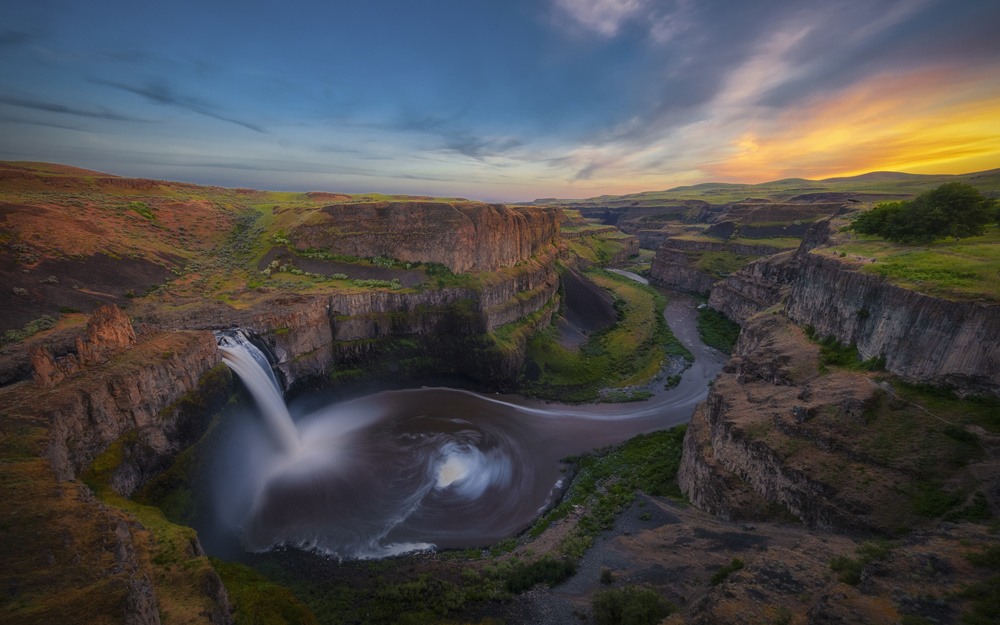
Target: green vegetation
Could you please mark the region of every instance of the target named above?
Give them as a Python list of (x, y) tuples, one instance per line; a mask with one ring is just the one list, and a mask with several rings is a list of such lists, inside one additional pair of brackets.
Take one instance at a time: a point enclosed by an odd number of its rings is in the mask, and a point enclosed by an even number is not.
[(305, 606), (297, 600), (289, 590), (275, 584), (253, 569), (245, 565), (209, 558), (210, 563), (222, 580), (234, 611), (233, 616), (235, 625), (315, 625), (318, 621)]
[(576, 559), (568, 558), (557, 559), (549, 554), (539, 559), (529, 563), (518, 561), (513, 567), (506, 579), (506, 587), (511, 593), (519, 594), (531, 588), (538, 583), (544, 583), (553, 587), (564, 581), (576, 572)]
[(917, 194), (934, 189), (944, 183), (957, 181), (968, 184), (984, 192), (996, 189), (1000, 183), (1000, 173), (988, 172), (959, 175), (868, 174), (863, 176), (817, 180), (793, 178), (756, 184), (708, 183), (677, 187), (667, 190), (646, 192), (614, 196), (605, 195), (583, 200), (560, 200), (552, 198), (545, 200), (546, 204), (597, 205), (606, 205), (611, 202), (638, 206), (649, 205), (661, 205), (666, 201), (687, 200), (702, 200), (717, 204), (742, 201), (749, 197), (783, 201), (793, 195), (813, 193), (847, 192), (873, 194), (884, 194), (888, 197), (904, 194)]
[(397, 290), (401, 288), (399, 280), (395, 278), (391, 280), (365, 279), (355, 279), (353, 282), (354, 285), (368, 288), (388, 288), (392, 290)]
[[(591, 401), (598, 398), (602, 388), (627, 387), (647, 383), (660, 371), (665, 356), (678, 356), (691, 360), (690, 352), (672, 335), (662, 315), (666, 300), (654, 289), (613, 273), (591, 270), (587, 274), (595, 283), (611, 291), (616, 296), (615, 305), (620, 320), (611, 327), (593, 333), (586, 344), (577, 350), (567, 349), (560, 344), (558, 330), (554, 324), (532, 335), (527, 345), (527, 364), (520, 378), (520, 392), (538, 397), (557, 398), (563, 401)], [(631, 399), (644, 398), (633, 393)]]
[(620, 589), (611, 589), (600, 591), (594, 596), (591, 604), (596, 622), (600, 625), (653, 625), (677, 610), (675, 606), (652, 590), (628, 585)]
[(838, 574), (838, 579), (843, 583), (856, 586), (861, 582), (864, 569), (868, 564), (878, 560), (885, 560), (890, 552), (889, 544), (882, 541), (864, 543), (856, 548), (857, 557), (853, 558), (846, 555), (838, 556), (830, 560), (829, 566), (832, 571)]
[(991, 545), (986, 547), (980, 552), (967, 554), (965, 558), (975, 566), (985, 568), (996, 573), (984, 581), (973, 584), (965, 588), (962, 595), (972, 601), (972, 611), (962, 615), (962, 622), (968, 625), (988, 625), (1000, 622), (1000, 545)]
[(23, 340), (30, 337), (39, 332), (53, 328), (57, 320), (50, 316), (44, 315), (39, 318), (29, 322), (20, 330), (16, 330), (12, 329), (5, 332), (0, 340), (0, 345), (11, 343)]
[(996, 200), (984, 197), (975, 187), (957, 182), (951, 182), (922, 194), (912, 201), (893, 202), (881, 204), (855, 218), (848, 229), (864, 234), (878, 236), (893, 241), (912, 244), (929, 243), (940, 238), (980, 236), (984, 234), (986, 225), (996, 221)]
[(581, 555), (589, 546), (593, 536), (605, 529), (613, 527), (615, 515), (632, 504), (636, 489), (657, 496), (683, 497), (675, 479), (679, 468), (686, 425), (682, 425), (666, 430), (638, 436), (611, 450), (605, 450), (600, 454), (567, 459), (577, 466), (577, 475), (561, 502), (540, 519), (528, 533), (532, 537), (540, 535), (552, 522), (564, 518), (577, 506), (587, 506), (590, 512), (581, 518), (571, 541), (562, 547), (567, 555)]
[(861, 260), (864, 264), (861, 270), (866, 273), (874, 273), (882, 276), (891, 283), (910, 289), (950, 299), (1000, 301), (1000, 274), (997, 270), (1000, 259), (1000, 228), (988, 226), (982, 236), (963, 238), (959, 241), (940, 241), (924, 245), (919, 248), (890, 242), (866, 235), (856, 235), (851, 242), (843, 242), (831, 248), (814, 253), (833, 254)]
[(710, 275), (717, 279), (724, 278), (729, 275), (736, 272), (748, 263), (758, 259), (760, 256), (744, 255), (739, 255), (723, 251), (703, 251), (692, 253), (698, 257), (695, 263), (695, 267), (701, 271)]
[(585, 235), (566, 240), (571, 253), (584, 259), (598, 266), (605, 266), (620, 252), (625, 249), (622, 239), (630, 236), (617, 231), (612, 233), (602, 233), (591, 235)]
[(820, 340), (812, 324), (806, 324), (803, 329), (808, 339), (819, 344), (820, 348), (820, 373), (827, 373), (827, 367), (833, 366), (852, 371), (885, 371), (885, 356), (875, 356), (865, 361), (861, 361), (856, 345), (852, 343), (847, 345), (842, 344), (834, 335), (828, 335)]
[(699, 309), (698, 324), (698, 331), (702, 342), (721, 351), (726, 354), (731, 354), (741, 329), (737, 323), (729, 319), (721, 312), (711, 308), (706, 307)]
[(156, 219), (151, 211), (149, 206), (146, 202), (138, 201), (133, 201), (128, 204), (128, 208), (133, 211), (152, 221)]
[(729, 565), (726, 565), (722, 567), (712, 575), (710, 582), (713, 586), (721, 584), (731, 573), (744, 568), (745, 564), (740, 558), (734, 558)]

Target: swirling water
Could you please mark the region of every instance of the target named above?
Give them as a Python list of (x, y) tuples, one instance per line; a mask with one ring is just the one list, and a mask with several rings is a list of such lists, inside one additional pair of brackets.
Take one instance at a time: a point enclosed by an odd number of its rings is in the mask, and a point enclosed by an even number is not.
[[(686, 371), (680, 385), (641, 403), (568, 406), (445, 388), (426, 388), (383, 392), (335, 404), (320, 394), (292, 402), (296, 447), (272, 420), (241, 419), (219, 454), (215, 473), (217, 517), (226, 527), (237, 528), (244, 549), (261, 552), (284, 544), (342, 558), (378, 558), (416, 550), (487, 545), (523, 530), (555, 500), (564, 484), (561, 458), (625, 440), (637, 434), (687, 422), (695, 405), (707, 394), (707, 383), (720, 370), (724, 357), (699, 343), (694, 325), (695, 300), (673, 293), (665, 314), (676, 335), (696, 354), (695, 365)], [(264, 413), (272, 408), (266, 401), (260, 404)]]

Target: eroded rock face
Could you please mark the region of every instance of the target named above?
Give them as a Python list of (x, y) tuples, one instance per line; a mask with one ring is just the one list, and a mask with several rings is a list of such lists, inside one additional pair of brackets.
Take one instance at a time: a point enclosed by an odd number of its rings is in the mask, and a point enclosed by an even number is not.
[(858, 435), (842, 424), (845, 418), (859, 424), (878, 391), (862, 374), (838, 370), (821, 376), (817, 371), (818, 347), (804, 338), (803, 332), (781, 314), (763, 314), (748, 321), (737, 344), (735, 354), (715, 382), (702, 411), (696, 412), (686, 438), (679, 480), (682, 489), (698, 507), (728, 519), (758, 518), (767, 510), (761, 499), (788, 510), (810, 527), (849, 533), (888, 533), (904, 517), (908, 507), (901, 493), (866, 487), (868, 480), (876, 484), (904, 484), (913, 478), (864, 454), (851, 442)]
[[(663, 260), (659, 251), (653, 261), (650, 270), (650, 278), (654, 283), (684, 291), (701, 293), (705, 293), (711, 290), (714, 280), (711, 276), (689, 265)], [(665, 252), (664, 258), (668, 256), (669, 252)]]
[[(214, 336), (209, 332), (180, 331), (159, 334), (112, 358), (105, 366), (85, 369), (83, 375), (63, 382), (38, 395), (33, 411), (49, 424), (50, 440), (47, 455), (60, 479), (72, 479), (112, 442), (128, 432), (138, 431), (137, 439), (153, 450), (161, 465), (192, 440), (182, 441), (173, 435), (182, 424), (177, 423), (175, 414), (164, 410), (198, 387), (199, 380), (220, 361)], [(143, 480), (141, 474), (155, 474), (156, 463), (137, 463), (138, 479), (123, 478), (115, 487), (128, 496)]]
[(33, 376), (37, 384), (45, 388), (51, 388), (64, 379), (72, 376), (83, 367), (90, 367), (105, 363), (114, 355), (136, 344), (136, 335), (128, 316), (115, 306), (111, 305), (98, 308), (89, 319), (85, 337), (76, 337), (76, 353), (71, 353), (57, 360), (48, 347), (37, 345), (31, 349), (31, 363), (34, 370)]
[(884, 355), (887, 369), (910, 381), (953, 386), (968, 392), (1000, 394), (1000, 306), (969, 302), (955, 302), (926, 295), (889, 284), (880, 276), (858, 272), (856, 265), (816, 254), (802, 256), (801, 266), (791, 284), (785, 309), (790, 318), (800, 324), (812, 324), (820, 336), (832, 334), (844, 343), (856, 343), (862, 360)]
[(298, 249), (316, 248), (339, 254), (363, 257), (386, 256), (409, 262), (439, 262), (457, 273), (495, 270), (502, 267), (510, 267), (529, 258), (559, 238), (561, 211), (535, 207), (512, 208), (497, 204), (428, 202), (333, 204), (313, 213), (289, 233)]
[(708, 304), (712, 308), (721, 312), (728, 318), (741, 324), (754, 315), (766, 309), (779, 304), (787, 294), (792, 280), (796, 277), (799, 266), (796, 255), (792, 252), (787, 252), (752, 262), (713, 286)]

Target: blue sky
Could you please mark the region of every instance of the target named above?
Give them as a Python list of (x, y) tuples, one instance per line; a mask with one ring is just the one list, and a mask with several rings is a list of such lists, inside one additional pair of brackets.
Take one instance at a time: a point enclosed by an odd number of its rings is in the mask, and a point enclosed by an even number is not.
[(133, 1), (0, 0), (0, 159), (51, 161), (123, 175), (268, 189), (456, 195), (494, 201), (623, 193), (708, 181), (755, 182), (794, 176), (818, 178), (884, 169), (922, 173), (958, 173), (1000, 167), (1000, 3), (993, 1), (884, 0), (829, 2), (686, 0), (370, 0), (366, 2), (221, 0)]

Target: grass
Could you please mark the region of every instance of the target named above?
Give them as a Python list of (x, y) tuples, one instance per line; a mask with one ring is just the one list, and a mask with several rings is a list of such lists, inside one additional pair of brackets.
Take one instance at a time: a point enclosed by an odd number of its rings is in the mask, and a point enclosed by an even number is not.
[[(671, 333), (663, 318), (664, 298), (653, 289), (613, 273), (591, 270), (587, 275), (597, 284), (615, 294), (619, 320), (615, 325), (594, 333), (583, 347), (572, 351), (560, 345), (558, 331), (553, 325), (535, 334), (527, 343), (527, 364), (520, 377), (520, 392), (538, 397), (557, 398), (564, 401), (591, 401), (598, 398), (602, 389), (622, 388), (648, 383), (660, 370), (664, 359), (670, 355), (690, 358), (690, 354)], [(530, 375), (528, 371), (536, 371), (536, 375)]]
[(728, 252), (700, 251), (692, 254), (697, 258), (694, 265), (697, 269), (718, 279), (723, 278), (737, 271), (750, 262), (757, 260), (761, 256), (745, 255), (739, 255)]
[(319, 622), (306, 607), (296, 599), (290, 590), (275, 584), (259, 573), (246, 565), (209, 558), (211, 564), (222, 580), (229, 596), (235, 625), (315, 625)]
[[(801, 243), (801, 238), (793, 237), (781, 237), (761, 238), (741, 237), (737, 236), (729, 241), (732, 243), (751, 245), (763, 245), (775, 247), (783, 250), (794, 249), (798, 248)], [(757, 227), (765, 224), (752, 224), (753, 226)], [(777, 222), (781, 224), (786, 222)]]
[(606, 266), (616, 254), (622, 251), (625, 247), (621, 240), (626, 236), (621, 233), (605, 233), (591, 236), (581, 236), (565, 241), (571, 253), (598, 266)]
[(547, 200), (547, 204), (606, 205), (611, 202), (659, 203), (674, 200), (704, 200), (714, 204), (741, 201), (751, 197), (785, 202), (790, 196), (809, 193), (844, 192), (885, 194), (886, 199), (905, 199), (935, 188), (943, 183), (956, 181), (969, 184), (986, 193), (994, 191), (1000, 184), (1000, 173), (986, 174), (967, 174), (955, 176), (942, 176), (934, 175), (899, 177), (874, 176), (867, 178), (851, 178), (820, 180), (810, 180), (798, 178), (786, 179), (756, 184), (738, 184), (711, 182), (693, 185), (681, 186), (666, 190), (645, 192), (615, 196), (600, 196), (583, 200)]
[(737, 323), (728, 319), (722, 312), (706, 307), (699, 310), (698, 323), (698, 331), (702, 342), (721, 351), (726, 354), (732, 354), (737, 339), (741, 329)]
[(942, 241), (926, 245), (915, 246), (898, 244), (863, 235), (855, 235), (852, 241), (839, 244), (821, 252), (867, 259), (861, 271), (879, 275), (898, 286), (954, 300), (983, 300), (993, 302), (1000, 301), (1000, 228), (991, 225), (983, 236), (967, 238), (960, 241)]
[(865, 567), (876, 561), (884, 560), (889, 556), (890, 550), (889, 544), (882, 541), (864, 543), (856, 548), (857, 557), (852, 557), (845, 555), (834, 557), (829, 564), (831, 570), (838, 574), (839, 581), (856, 587), (861, 582)]

